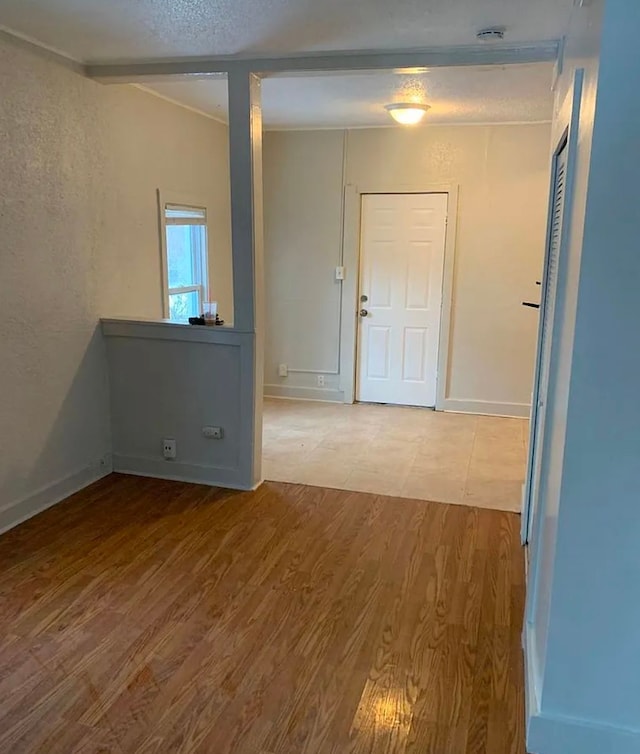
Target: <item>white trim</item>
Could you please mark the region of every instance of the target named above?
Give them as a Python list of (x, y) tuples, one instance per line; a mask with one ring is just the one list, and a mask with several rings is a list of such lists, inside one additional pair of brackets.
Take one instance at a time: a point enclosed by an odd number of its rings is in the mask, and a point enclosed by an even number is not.
[(539, 663), (535, 655), (535, 647), (533, 627), (525, 622), (522, 638), (524, 653), (527, 750), (537, 754), (599, 754), (605, 752), (615, 752), (615, 754), (636, 754), (640, 749), (640, 730), (609, 726), (596, 721), (568, 717), (554, 714), (542, 709), (540, 691)]
[(87, 76), (105, 83), (130, 83), (161, 76), (203, 76), (219, 73), (263, 74), (290, 71), (333, 71), (378, 70), (460, 66), (501, 65), (556, 61), (558, 54), (559, 40), (551, 40), (534, 43), (487, 45), (478, 44), (405, 50), (370, 51), (329, 51), (281, 56), (240, 57), (234, 56), (168, 59), (155, 62), (140, 62), (132, 61), (115, 64), (90, 63), (86, 67)]
[(462, 413), (513, 418), (528, 418), (530, 413), (530, 404), (520, 403), (494, 402), (480, 400), (466, 399), (446, 398), (438, 408), (440, 410), (455, 413)]
[[(309, 125), (305, 126), (272, 126), (266, 125), (264, 130), (268, 132), (288, 132), (311, 131), (360, 130), (383, 129), (398, 129), (403, 127), (396, 124), (390, 123), (391, 124), (359, 125), (335, 125), (329, 126), (325, 125), (313, 126)], [(553, 122), (550, 120), (534, 120), (530, 121), (505, 121), (461, 122), (457, 121), (445, 122), (425, 122), (417, 128), (428, 128), (475, 127), (524, 126), (532, 126), (549, 125)]]
[(243, 482), (243, 470), (239, 467), (221, 467), (179, 462), (143, 456), (131, 456), (120, 454), (113, 454), (113, 471), (119, 473), (200, 484), (225, 488), (245, 490), (255, 489), (256, 485), (250, 486)]
[(444, 257), (444, 269), (437, 368), (436, 410), (445, 410), (444, 404), (448, 382), (451, 320), (454, 280), (459, 186), (447, 183), (393, 182), (385, 182), (359, 185), (347, 184), (344, 190), (344, 222), (342, 239), (343, 251), (343, 264), (354, 272), (343, 281), (343, 289), (340, 340), (341, 340), (340, 387), (344, 394), (344, 401), (352, 404), (355, 400), (358, 330), (357, 326), (358, 292), (360, 273), (361, 205), (363, 194), (406, 194), (410, 193), (429, 194), (448, 194), (448, 199)]
[(522, 632), (522, 643), (524, 658), (525, 702), (525, 719), (527, 723), (534, 717), (540, 715), (540, 700), (539, 689), (540, 679), (538, 669), (538, 664), (535, 658), (535, 645), (532, 626), (525, 621)]
[(309, 387), (298, 386), (300, 387), (273, 384), (264, 384), (264, 396), (270, 398), (275, 398), (324, 402), (339, 403), (345, 402), (345, 395), (343, 391), (338, 389)]
[(112, 464), (110, 456), (105, 456), (104, 458), (59, 480), (37, 490), (26, 497), (3, 506), (0, 510), (0, 534), (16, 526), (30, 518), (51, 507), (112, 472)]
[(148, 94), (158, 98), (166, 102), (182, 108), (196, 114), (228, 127), (228, 122), (207, 112), (160, 93), (157, 91), (139, 83), (131, 83), (130, 85)]
[(31, 48), (31, 52), (36, 52), (45, 53), (47, 58), (54, 61), (83, 75), (86, 75), (85, 67), (82, 61), (55, 47), (46, 44), (35, 38), (20, 32), (4, 25), (0, 24), (0, 33), (9, 37), (15, 42), (21, 43), (26, 47)]
[(439, 341), (436, 382), (436, 410), (444, 410), (444, 403), (448, 393), (450, 369), (452, 317), (454, 293), (458, 207), (459, 187), (455, 185), (443, 186), (448, 194), (447, 221), (445, 240), (444, 270), (443, 275)]
[(637, 754), (640, 750), (640, 731), (609, 726), (595, 721), (571, 718), (544, 712), (529, 718), (527, 741), (528, 750), (537, 754), (603, 754), (603, 752), (619, 754)]
[(209, 300), (210, 294), (210, 282), (209, 278), (210, 268), (210, 236), (208, 222), (209, 213), (206, 202), (187, 194), (158, 188), (157, 192), (160, 252), (161, 256), (161, 280), (162, 284), (161, 295), (163, 316), (169, 319), (169, 295), (181, 292), (177, 289), (170, 289), (168, 280), (167, 253), (167, 239), (166, 230), (168, 224), (173, 225), (177, 223), (168, 223), (166, 217), (166, 206), (175, 205), (187, 208), (202, 209), (205, 213), (205, 220), (203, 223), (199, 218), (192, 224), (205, 228), (205, 240), (206, 248), (200, 251), (201, 258), (197, 265), (201, 278), (201, 282), (195, 286), (186, 287), (184, 291), (197, 290), (200, 298), (200, 309), (204, 306), (205, 301)]

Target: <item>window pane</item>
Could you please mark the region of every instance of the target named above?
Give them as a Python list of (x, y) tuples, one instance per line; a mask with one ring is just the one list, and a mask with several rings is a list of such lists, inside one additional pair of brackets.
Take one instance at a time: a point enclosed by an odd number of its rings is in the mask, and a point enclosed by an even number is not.
[(185, 225), (167, 226), (168, 284), (169, 288), (185, 287), (201, 283), (196, 278), (196, 271), (194, 267), (194, 253), (193, 244), (194, 236), (192, 232), (193, 226)]
[(199, 298), (197, 290), (185, 293), (173, 294), (169, 294), (169, 314), (171, 320), (186, 321), (190, 317), (200, 316), (199, 307)]

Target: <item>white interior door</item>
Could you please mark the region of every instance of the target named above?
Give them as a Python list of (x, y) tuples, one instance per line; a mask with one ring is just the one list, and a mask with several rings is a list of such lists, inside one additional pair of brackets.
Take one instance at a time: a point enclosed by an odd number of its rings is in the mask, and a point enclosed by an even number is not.
[(528, 468), (527, 472), (522, 525), (523, 541), (530, 542), (532, 538), (532, 527), (540, 493), (540, 485), (542, 470), (544, 429), (548, 406), (552, 353), (552, 336), (558, 285), (559, 256), (561, 247), (563, 220), (566, 190), (568, 149), (566, 143), (557, 154), (555, 161), (553, 191), (547, 248), (545, 258), (539, 328), (538, 349), (531, 413)]
[(361, 231), (361, 260), (360, 265), (357, 399), (361, 401), (422, 406), (436, 406), (437, 365), (441, 311), (448, 194), (371, 194), (362, 196)]

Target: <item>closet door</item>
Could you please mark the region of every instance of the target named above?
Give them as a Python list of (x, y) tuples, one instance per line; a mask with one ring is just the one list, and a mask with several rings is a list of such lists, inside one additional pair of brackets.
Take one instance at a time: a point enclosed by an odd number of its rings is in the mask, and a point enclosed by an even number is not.
[(530, 542), (535, 511), (539, 501), (543, 437), (548, 400), (554, 316), (557, 292), (559, 259), (561, 245), (567, 174), (567, 146), (566, 141), (555, 157), (553, 192), (548, 240), (543, 274), (541, 312), (539, 327), (538, 350), (531, 410), (531, 415), (527, 482), (525, 490), (522, 528), (524, 542)]

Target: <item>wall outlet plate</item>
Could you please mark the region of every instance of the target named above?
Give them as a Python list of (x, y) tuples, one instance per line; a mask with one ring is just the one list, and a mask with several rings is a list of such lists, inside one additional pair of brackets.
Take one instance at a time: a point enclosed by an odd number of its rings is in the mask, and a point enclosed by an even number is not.
[(176, 458), (177, 452), (177, 444), (175, 439), (169, 438), (164, 438), (162, 442), (163, 456), (166, 460), (172, 460)]
[(320, 387), (325, 387), (325, 375), (317, 375), (317, 386)]
[(287, 377), (288, 375), (288, 365), (285, 363), (280, 363), (278, 367), (278, 375), (281, 377)]
[(224, 431), (222, 427), (210, 426), (206, 426), (202, 428), (202, 433), (205, 438), (210, 439), (223, 439), (224, 435)]

